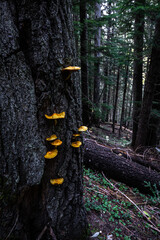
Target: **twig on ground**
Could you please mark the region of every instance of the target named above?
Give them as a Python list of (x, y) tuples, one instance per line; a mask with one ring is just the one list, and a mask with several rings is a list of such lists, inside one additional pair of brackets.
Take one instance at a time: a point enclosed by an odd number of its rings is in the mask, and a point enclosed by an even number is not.
[(44, 234), (47, 229), (47, 226), (45, 226), (41, 232), (36, 240), (40, 240)]
[(148, 218), (142, 210), (138, 207), (136, 203), (131, 200), (127, 195), (122, 192), (109, 181), (109, 178), (108, 180), (102, 171), (102, 173), (103, 177), (107, 180), (105, 181), (108, 181), (115, 190), (119, 192), (133, 204), (139, 211), (142, 215), (150, 224), (149, 226), (153, 229), (160, 233), (160, 230), (155, 226), (153, 222), (149, 219)]
[(50, 236), (54, 239), (52, 240), (57, 240), (56, 236), (53, 231), (52, 227), (50, 227)]
[(17, 216), (15, 222), (8, 235), (5, 239), (5, 240), (9, 239), (9, 238), (15, 227), (17, 223), (19, 217), (19, 213), (17, 213)]

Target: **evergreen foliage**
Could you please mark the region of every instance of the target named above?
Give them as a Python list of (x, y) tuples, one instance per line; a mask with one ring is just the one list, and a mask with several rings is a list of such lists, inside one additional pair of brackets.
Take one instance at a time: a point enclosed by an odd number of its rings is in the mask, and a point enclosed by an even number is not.
[[(122, 124), (123, 126), (132, 128), (132, 123), (131, 119), (132, 117), (133, 105), (138, 103), (139, 110), (141, 107), (142, 100), (134, 100), (133, 95), (133, 91), (137, 91), (133, 87), (134, 67), (135, 61), (140, 61), (139, 56), (142, 55), (142, 98), (143, 96), (144, 84), (149, 68), (155, 25), (156, 20), (159, 14), (160, 4), (158, 0), (147, 0), (145, 1), (141, 0), (137, 1), (121, 0), (118, 1), (110, 0), (91, 1), (86, 1), (87, 14), (85, 22), (87, 29), (87, 43), (88, 49), (86, 55), (84, 56), (87, 61), (88, 85), (88, 101), (90, 110), (89, 114), (90, 116), (88, 124), (96, 124), (95, 120), (95, 116), (99, 118), (99, 123), (102, 122), (109, 121), (113, 122), (113, 114), (115, 111), (115, 123)], [(139, 37), (142, 33), (135, 29), (135, 19), (138, 14), (144, 14), (143, 49), (141, 53), (135, 54), (135, 41), (134, 43), (135, 36)], [(75, 33), (77, 44), (78, 55), (80, 56), (81, 43), (79, 37), (83, 27), (80, 21), (79, 12), (80, 14), (79, 6), (80, 2), (74, 0), (74, 13)], [(94, 95), (94, 82), (96, 78), (100, 78), (100, 85), (98, 103), (94, 103), (95, 96)], [(95, 38), (95, 34), (98, 28), (101, 28), (101, 46), (96, 47), (94, 42)], [(118, 90), (118, 103), (115, 110), (116, 86), (116, 82), (118, 68), (120, 72)], [(95, 4), (98, 3), (101, 5), (101, 17), (95, 19)], [(150, 114), (159, 118), (159, 111), (154, 107)], [(100, 72), (97, 76), (95, 71), (95, 67), (99, 62)], [(126, 69), (128, 69), (127, 78), (125, 85)], [(99, 53), (100, 57), (95, 56), (95, 51)]]

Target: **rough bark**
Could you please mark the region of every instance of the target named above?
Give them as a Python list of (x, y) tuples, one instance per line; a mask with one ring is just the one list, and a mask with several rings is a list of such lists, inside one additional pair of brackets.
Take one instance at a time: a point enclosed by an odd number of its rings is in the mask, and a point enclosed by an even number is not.
[(91, 168), (95, 170), (102, 171), (109, 177), (127, 184), (129, 186), (135, 187), (139, 189), (140, 191), (145, 192), (150, 192), (150, 190), (146, 188), (145, 187), (145, 182), (150, 182), (152, 187), (155, 183), (156, 184), (158, 189), (160, 189), (160, 185), (159, 184), (160, 180), (160, 176), (158, 172), (149, 169), (137, 163), (128, 160), (121, 156), (119, 156), (114, 153), (109, 149), (102, 145), (96, 143), (95, 141), (91, 140), (85, 140), (84, 157), (84, 162), (86, 166)]
[[(0, 206), (1, 210), (0, 219), (0, 239), (8, 239), (12, 238), (17, 239), (34, 240), (41, 236), (41, 239), (53, 239), (53, 235), (56, 235), (57, 240), (85, 239), (86, 222), (85, 215), (85, 211), (83, 207), (82, 170), (82, 158), (81, 149), (75, 149), (71, 147), (71, 143), (72, 135), (81, 124), (81, 112), (80, 89), (79, 79), (75, 73), (67, 82), (63, 77), (61, 70), (63, 66), (76, 65), (75, 58), (75, 52), (72, 23), (71, 0), (61, 1), (25, 1), (0, 1), (0, 88), (0, 174), (1, 196)], [(58, 156), (50, 160), (44, 160), (45, 153), (52, 148), (51, 145), (46, 143), (45, 138), (53, 134), (54, 133), (61, 139), (63, 143), (58, 149)], [(46, 114), (50, 115), (55, 112), (59, 113), (65, 111), (66, 115), (65, 119), (59, 119), (56, 126), (52, 120), (48, 120), (43, 116)], [(62, 185), (54, 186), (50, 184), (50, 179), (58, 178), (63, 176), (64, 182)]]

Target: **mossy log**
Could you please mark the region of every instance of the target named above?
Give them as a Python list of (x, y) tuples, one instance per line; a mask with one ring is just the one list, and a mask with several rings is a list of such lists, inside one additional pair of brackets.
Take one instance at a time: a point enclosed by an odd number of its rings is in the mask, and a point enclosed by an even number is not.
[(151, 192), (150, 188), (146, 188), (146, 183), (150, 182), (150, 183), (153, 188), (156, 184), (158, 190), (159, 188), (160, 190), (160, 174), (156, 171), (141, 165), (137, 163), (116, 154), (111, 151), (111, 149), (99, 144), (95, 141), (87, 139), (84, 142), (84, 162), (85, 166), (86, 166), (104, 173), (107, 177), (112, 178), (116, 180), (124, 183), (130, 186), (138, 188), (141, 192), (150, 193), (152, 193)]

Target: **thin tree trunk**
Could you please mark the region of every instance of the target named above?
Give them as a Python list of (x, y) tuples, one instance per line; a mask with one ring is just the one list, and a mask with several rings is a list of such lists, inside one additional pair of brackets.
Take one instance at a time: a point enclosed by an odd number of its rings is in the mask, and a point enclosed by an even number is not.
[(105, 78), (104, 80), (104, 84), (103, 99), (103, 103), (102, 110), (103, 120), (105, 123), (106, 120), (107, 105), (106, 107), (107, 103), (108, 105), (107, 100), (107, 93), (108, 89), (107, 84), (107, 80), (105, 80), (108, 78), (108, 64), (107, 62), (104, 70), (105, 77), (106, 79)]
[[(82, 123), (81, 118), (80, 87), (79, 79), (76, 73), (66, 81), (61, 71), (63, 67), (71, 64), (76, 65), (75, 50), (75, 45), (73, 34), (71, 4), (71, 0), (47, 1), (16, 1), (0, 1), (0, 27), (1, 31), (0, 44), (0, 122), (0, 187), (3, 198), (0, 199), (1, 210), (0, 219), (0, 239), (34, 240), (42, 238), (46, 240), (53, 239), (54, 234), (58, 240), (66, 240), (85, 239), (85, 235), (87, 226), (83, 204), (82, 163), (82, 158), (81, 149), (75, 149), (71, 147), (71, 143), (72, 133), (75, 132)], [(54, 147), (45, 139), (55, 133), (58, 138), (62, 140), (62, 145), (58, 147), (58, 155), (53, 159), (45, 159), (44, 155)], [(45, 118), (45, 114), (61, 113), (65, 111), (65, 119), (57, 119), (57, 124), (52, 120)], [(64, 182), (60, 185), (52, 185), (49, 180), (58, 178), (63, 178)]]
[(127, 128), (129, 128), (130, 127), (131, 119), (132, 108), (132, 104), (133, 100), (132, 102), (133, 96), (133, 95), (131, 92), (130, 98), (130, 102), (129, 106), (128, 115), (129, 120), (127, 124)]
[(116, 114), (117, 109), (118, 95), (119, 89), (120, 75), (120, 67), (118, 67), (117, 74), (117, 75), (116, 90), (114, 103), (113, 114), (113, 119), (112, 130), (113, 134), (115, 132), (115, 128)]
[(119, 133), (119, 137), (121, 135), (122, 127), (124, 120), (124, 115), (125, 107), (126, 93), (127, 87), (128, 75), (128, 71), (129, 67), (127, 63), (125, 77), (124, 86), (123, 99), (122, 106), (121, 117), (120, 124)]

